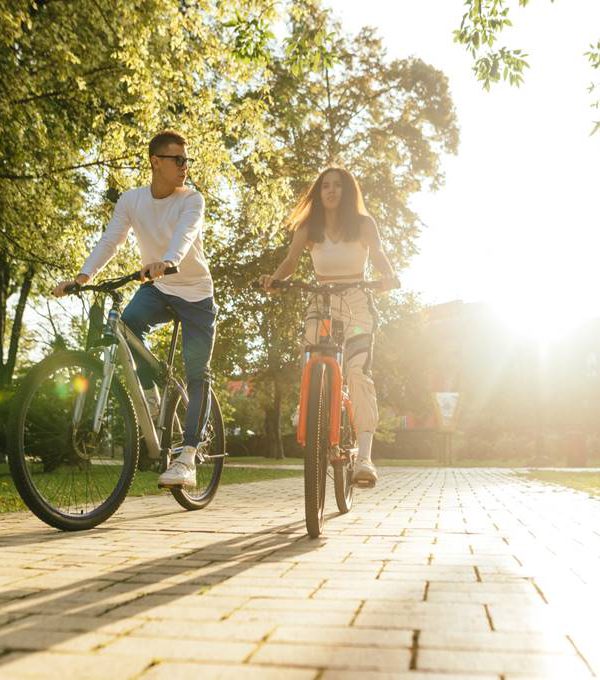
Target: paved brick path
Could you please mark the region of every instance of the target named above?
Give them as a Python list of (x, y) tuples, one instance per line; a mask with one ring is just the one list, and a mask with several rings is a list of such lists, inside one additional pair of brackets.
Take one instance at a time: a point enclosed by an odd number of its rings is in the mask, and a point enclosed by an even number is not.
[(101, 528), (82, 534), (60, 534), (26, 514), (0, 515), (0, 678), (161, 678), (325, 680), (430, 680), (540, 678), (579, 679), (600, 676), (600, 502), (583, 494), (523, 480), (504, 470), (388, 469), (376, 490), (360, 492), (355, 508), (347, 516), (335, 516), (335, 502), (329, 497), (330, 515), (323, 540), (308, 540), (304, 533), (301, 478), (224, 487), (211, 507), (195, 513), (182, 512), (169, 496), (129, 500), (117, 516)]

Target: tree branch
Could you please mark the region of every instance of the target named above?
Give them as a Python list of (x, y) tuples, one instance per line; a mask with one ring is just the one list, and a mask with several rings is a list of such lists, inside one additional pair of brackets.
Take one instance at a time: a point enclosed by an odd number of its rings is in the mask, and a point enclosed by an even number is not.
[(100, 5), (96, 0), (92, 0), (92, 4), (94, 5), (104, 21), (107, 27), (112, 34), (116, 44), (118, 45), (118, 41), (119, 37), (117, 32), (115, 30), (102, 9)]
[[(37, 174), (24, 174), (4, 173), (0, 172), (0, 179), (16, 181), (23, 181), (39, 179), (50, 178), (57, 174), (61, 174), (75, 170), (97, 166), (113, 167), (123, 169), (124, 166), (114, 165), (119, 161), (132, 159), (132, 156), (125, 156), (107, 160), (101, 160), (53, 169), (48, 172)], [(125, 167), (134, 169), (138, 166), (125, 166)]]
[(23, 246), (13, 237), (4, 231), (0, 230), (0, 234), (19, 250), (24, 253), (26, 253), (30, 257), (15, 256), (18, 260), (29, 263), (31, 265), (36, 264), (40, 264), (64, 271), (68, 269), (60, 264), (45, 259), (31, 253), (28, 249)]
[[(11, 101), (11, 105), (23, 105), (38, 100), (58, 96), (73, 91), (72, 83), (71, 86), (63, 89), (50, 91), (37, 94), (32, 94), (22, 98)], [(121, 71), (121, 67), (116, 67), (113, 65), (108, 65), (93, 69), (82, 74), (82, 77), (86, 78), (97, 75), (101, 73)]]

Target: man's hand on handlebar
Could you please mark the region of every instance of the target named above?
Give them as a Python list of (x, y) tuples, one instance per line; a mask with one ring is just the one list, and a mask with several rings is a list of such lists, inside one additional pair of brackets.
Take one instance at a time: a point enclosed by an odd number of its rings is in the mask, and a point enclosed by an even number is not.
[(56, 297), (63, 297), (69, 292), (68, 289), (76, 286), (80, 286), (85, 284), (89, 281), (90, 277), (85, 274), (81, 273), (73, 280), (66, 280), (62, 281), (53, 289), (52, 294)]
[(174, 265), (169, 261), (159, 261), (144, 266), (140, 271), (140, 281), (143, 283), (149, 280), (155, 280), (161, 278), (165, 275), (165, 271), (168, 267), (172, 267)]
[[(68, 294), (76, 294), (82, 291), (92, 291), (110, 293), (133, 281), (139, 281), (143, 282), (149, 279), (158, 278), (167, 275), (175, 274), (179, 272), (179, 267), (168, 261), (167, 262), (155, 263), (146, 266), (142, 269), (118, 278), (105, 280), (100, 282), (96, 285), (86, 285), (91, 278), (84, 274), (79, 274), (75, 280), (64, 281), (58, 284), (52, 293), (57, 297), (61, 297)], [(154, 270), (153, 268), (156, 264), (162, 265)], [(155, 276), (148, 276), (151, 274)]]

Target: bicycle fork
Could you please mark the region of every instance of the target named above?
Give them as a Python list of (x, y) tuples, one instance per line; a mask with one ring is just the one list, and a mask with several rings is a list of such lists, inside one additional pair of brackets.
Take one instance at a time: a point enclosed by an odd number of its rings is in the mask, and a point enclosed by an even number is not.
[(330, 375), (332, 380), (331, 393), (329, 431), (329, 442), (335, 451), (339, 450), (342, 400), (342, 379), (340, 365), (336, 357), (320, 355), (311, 356), (305, 364), (302, 375), (301, 384), (301, 395), (297, 433), (297, 441), (301, 446), (306, 446), (306, 430), (309, 392), (312, 367), (317, 364), (324, 364), (326, 369), (330, 371)]
[(116, 347), (117, 346), (113, 345), (104, 349), (103, 377), (95, 410), (93, 426), (93, 433), (99, 434), (102, 423), (115, 367)]
[[(104, 349), (103, 375), (95, 406), (92, 430), (95, 435), (99, 434), (107, 404), (112, 380), (114, 374), (116, 353), (117, 348), (115, 344)], [(80, 424), (84, 409), (88, 391), (87, 389), (82, 389), (76, 398), (72, 420), (73, 429), (76, 431)]]

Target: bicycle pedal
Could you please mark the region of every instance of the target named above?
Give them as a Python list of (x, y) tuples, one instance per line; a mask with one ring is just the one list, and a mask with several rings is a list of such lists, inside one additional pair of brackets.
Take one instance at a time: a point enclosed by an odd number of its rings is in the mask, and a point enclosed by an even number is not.
[(372, 480), (363, 479), (359, 479), (359, 480), (354, 481), (353, 480), (352, 485), (358, 487), (356, 488), (367, 489), (374, 488), (376, 484), (376, 481)]

